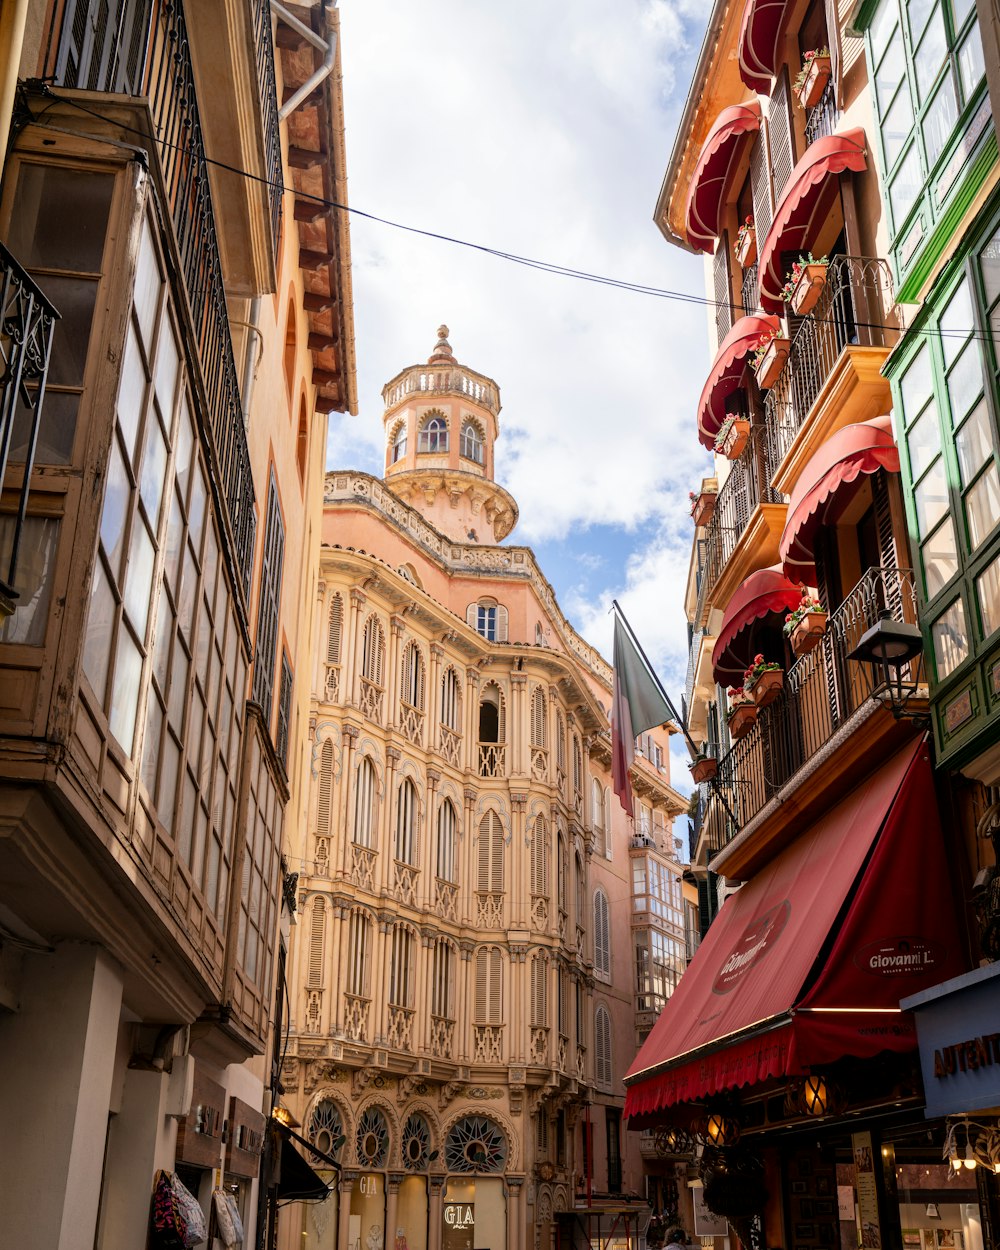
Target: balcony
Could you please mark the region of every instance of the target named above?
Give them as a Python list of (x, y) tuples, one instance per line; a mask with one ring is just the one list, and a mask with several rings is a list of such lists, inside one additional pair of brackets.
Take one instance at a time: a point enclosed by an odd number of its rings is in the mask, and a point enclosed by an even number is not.
[(485, 407), (495, 415), (499, 412), (499, 394), (495, 384), (483, 376), (462, 368), (423, 368), (406, 370), (387, 384), (382, 393), (383, 400), (387, 408), (397, 405), (411, 395), (418, 397), (435, 395), (456, 394)]
[[(719, 762), (718, 785), (725, 802), (709, 801), (701, 833), (708, 847), (721, 848), (726, 861), (725, 875), (737, 878), (761, 858), (762, 844), (741, 849), (737, 857), (726, 854), (730, 842), (780, 796), (780, 803), (768, 821), (768, 843), (788, 841), (801, 826), (811, 805), (827, 806), (837, 783), (849, 785), (893, 748), (904, 728), (872, 699), (871, 675), (866, 665), (847, 658), (865, 633), (887, 609), (895, 620), (917, 623), (917, 593), (911, 571), (887, 567), (869, 569), (829, 619), (826, 632), (816, 649), (798, 659), (786, 673), (783, 690), (775, 702), (760, 711), (750, 732), (732, 746)], [(789, 793), (814, 772), (810, 765), (822, 766), (823, 776), (807, 796)], [(918, 670), (910, 675), (923, 682), (923, 657), (913, 661)]]
[(828, 266), (827, 283), (814, 309), (801, 320), (794, 318), (788, 359), (777, 381), (765, 397), (766, 458), (772, 485), (785, 494), (790, 493), (801, 467), (828, 436), (843, 425), (874, 418), (891, 408), (889, 385), (878, 372), (897, 336), (890, 271), (885, 260), (837, 255)]
[[(739, 583), (751, 572), (777, 560), (777, 545), (784, 522), (785, 506), (783, 498), (770, 484), (770, 465), (767, 455), (767, 427), (759, 424), (752, 426), (746, 448), (740, 458), (732, 463), (729, 475), (719, 490), (714, 513), (707, 527), (704, 578), (707, 596), (714, 607), (723, 604)], [(732, 557), (739, 551), (744, 558), (733, 561)]]
[(743, 270), (741, 289), (741, 298), (744, 315), (750, 316), (758, 310), (758, 267), (756, 261)]
[(832, 74), (818, 102), (807, 113), (805, 129), (805, 145), (807, 149), (817, 139), (833, 134), (838, 116), (835, 99), (836, 84)]

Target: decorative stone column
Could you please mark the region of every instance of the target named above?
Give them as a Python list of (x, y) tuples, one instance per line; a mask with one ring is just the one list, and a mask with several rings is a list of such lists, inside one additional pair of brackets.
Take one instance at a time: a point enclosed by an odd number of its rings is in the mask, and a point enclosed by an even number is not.
[(508, 889), (509, 925), (515, 929), (528, 928), (530, 924), (530, 846), (525, 827), (525, 813), (529, 795), (525, 793), (512, 791), (510, 795), (512, 810), (512, 823), (510, 881)]
[(350, 1211), (352, 1192), (359, 1175), (357, 1171), (343, 1170), (340, 1175), (339, 1194), (338, 1229), (337, 1250), (349, 1250)]
[(524, 943), (511, 943), (509, 947), (511, 992), (509, 1062), (513, 1064), (524, 1064), (526, 1054), (526, 1035), (528, 1028), (524, 1008), (527, 998), (525, 990), (525, 974), (527, 947)]
[(341, 877), (349, 877), (352, 871), (350, 801), (355, 785), (354, 751), (360, 731), (356, 725), (344, 724), (342, 731), (342, 770), (339, 791), (338, 807), (339, 813), (340, 847), (336, 858), (339, 862)]
[(327, 641), (323, 626), (326, 614), (324, 610), (327, 586), (321, 577), (316, 584), (317, 595), (315, 607), (313, 686), (313, 698), (319, 702), (326, 702), (326, 667)]
[(477, 668), (471, 666), (466, 669), (467, 681), (465, 703), (465, 728), (464, 741), (466, 745), (465, 767), (475, 775), (479, 775), (479, 687), (481, 674)]
[(438, 769), (429, 766), (426, 771), (427, 787), (427, 797), (422, 824), (420, 845), (423, 849), (423, 870), (421, 874), (421, 885), (418, 896), (419, 904), (423, 910), (434, 913), (436, 909), (437, 845), (437, 825), (438, 805), (437, 796), (442, 774)]
[(443, 1193), (446, 1177), (442, 1175), (433, 1175), (428, 1177), (429, 1191), (429, 1227), (428, 1250), (441, 1250), (442, 1239)]
[(511, 674), (512, 695), (511, 724), (509, 734), (511, 757), (510, 777), (523, 778), (528, 777), (530, 761), (526, 758), (529, 737), (525, 707), (525, 700), (527, 684), (527, 675), (516, 671)]
[(388, 728), (399, 728), (400, 679), (402, 646), (402, 638), (405, 627), (404, 617), (400, 614), (393, 614), (390, 618), (390, 633), (389, 666), (386, 684), (387, 712), (385, 723)]
[(399, 1188), (404, 1178), (404, 1173), (396, 1172), (387, 1172), (385, 1225), (384, 1244), (385, 1250), (393, 1250), (395, 1244), (397, 1221), (397, 1209)]
[(360, 665), (358, 655), (362, 630), (360, 623), (362, 611), (367, 602), (367, 597), (358, 587), (352, 587), (350, 593), (350, 606), (348, 636), (343, 653), (341, 690), (343, 701), (352, 707), (358, 707), (360, 698)]
[(461, 939), (460, 944), (460, 956), (463, 967), (459, 979), (459, 999), (456, 1019), (457, 1033), (457, 1055), (459, 1063), (468, 1063), (471, 1049), (473, 1027), (472, 1016), (474, 1009), (474, 1002), (471, 983), (473, 969), (472, 958), (474, 943), (469, 939)]
[(383, 910), (378, 912), (378, 935), (380, 955), (379, 983), (375, 990), (374, 1013), (375, 1029), (374, 1033), (376, 1045), (385, 1045), (385, 1040), (388, 1032), (391, 955), (389, 936), (393, 926), (394, 914)]
[(461, 923), (471, 924), (475, 915), (476, 867), (472, 851), (477, 832), (475, 825), (475, 805), (479, 792), (473, 787), (467, 785), (464, 789), (465, 835), (465, 845), (462, 857), (461, 875), (464, 875), (465, 888), (460, 890), (458, 900), (458, 918)]
[(441, 734), (440, 726), (441, 698), (441, 684), (445, 654), (444, 648), (438, 642), (431, 642), (429, 650), (430, 654), (427, 697), (427, 746), (430, 751), (439, 751)]
[(524, 1250), (525, 1244), (525, 1218), (522, 1200), (524, 1177), (507, 1175), (506, 1181), (509, 1194), (507, 1244), (509, 1250)]
[(393, 885), (394, 861), (393, 823), (395, 815), (396, 773), (401, 757), (400, 749), (391, 746), (386, 748), (386, 778), (378, 822), (379, 826), (377, 845), (378, 855), (376, 870), (376, 888), (383, 896), (387, 892), (391, 893)]

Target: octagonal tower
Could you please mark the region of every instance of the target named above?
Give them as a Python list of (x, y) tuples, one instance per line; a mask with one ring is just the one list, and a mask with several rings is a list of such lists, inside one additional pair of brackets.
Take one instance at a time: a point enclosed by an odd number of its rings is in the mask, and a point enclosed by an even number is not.
[(407, 367), (383, 387), (386, 458), (385, 479), (396, 495), (420, 510), (435, 527), (455, 541), (494, 544), (507, 536), (515, 525), (519, 511), (512, 496), (494, 480), (494, 446), (499, 430), (500, 393), (495, 381), (456, 362), (448, 338), (448, 326), (442, 325), (428, 363)]

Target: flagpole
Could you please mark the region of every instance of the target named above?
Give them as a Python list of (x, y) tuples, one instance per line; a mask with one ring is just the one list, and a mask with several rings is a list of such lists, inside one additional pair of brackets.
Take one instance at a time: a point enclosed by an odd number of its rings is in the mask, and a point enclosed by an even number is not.
[[(617, 619), (621, 622), (655, 685), (663, 698), (673, 718), (679, 724), (693, 755), (697, 756), (700, 752), (690, 735), (685, 721), (677, 713), (672, 701), (664, 688), (617, 601), (613, 600), (613, 607)], [(722, 790), (717, 776), (708, 782), (735, 828), (739, 828), (739, 824)]]

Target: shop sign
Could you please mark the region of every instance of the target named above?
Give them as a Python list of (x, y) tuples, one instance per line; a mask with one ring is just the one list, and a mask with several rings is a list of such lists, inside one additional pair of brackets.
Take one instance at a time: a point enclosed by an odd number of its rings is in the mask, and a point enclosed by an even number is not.
[(226, 1165), (227, 1173), (247, 1178), (255, 1177), (259, 1172), (266, 1119), (260, 1111), (238, 1098), (232, 1096), (230, 1103)]
[(876, 1162), (870, 1132), (852, 1134), (852, 1143), (855, 1165), (857, 1202), (861, 1228), (861, 1250), (881, 1250), (882, 1245), (878, 1205), (877, 1183), (875, 1170)]
[(928, 941), (916, 936), (896, 939), (880, 940), (862, 947), (854, 957), (854, 963), (861, 971), (877, 976), (893, 976), (924, 973), (941, 964), (948, 954), (943, 943)]
[(697, 1186), (692, 1186), (691, 1193), (693, 1205), (694, 1221), (694, 1232), (697, 1237), (723, 1237), (729, 1235), (728, 1219), (717, 1215), (709, 1210), (705, 1203), (703, 1185)]
[(950, 1077), (959, 1073), (972, 1072), (995, 1063), (1000, 1064), (1000, 1033), (991, 1033), (954, 1044), (935, 1049), (934, 1056), (934, 1076), (938, 1079)]
[(362, 1195), (370, 1197), (379, 1197), (379, 1174), (374, 1174), (362, 1174), (358, 1180), (358, 1192)]
[(217, 1167), (222, 1160), (225, 1122), (226, 1090), (206, 1076), (200, 1064), (195, 1062), (192, 1104), (188, 1114), (179, 1120), (176, 1150), (176, 1160), (204, 1169)]
[(774, 945), (786, 926), (791, 912), (790, 902), (786, 899), (752, 921), (744, 932), (719, 970), (712, 987), (715, 994), (725, 994), (731, 992), (749, 970), (757, 964)]
[(468, 1203), (449, 1203), (444, 1205), (444, 1211), (443, 1216), (445, 1224), (456, 1231), (462, 1231), (474, 1227), (474, 1204)]

